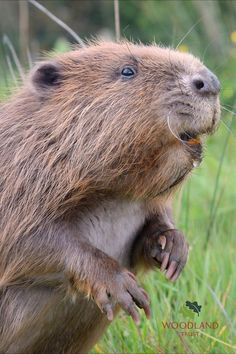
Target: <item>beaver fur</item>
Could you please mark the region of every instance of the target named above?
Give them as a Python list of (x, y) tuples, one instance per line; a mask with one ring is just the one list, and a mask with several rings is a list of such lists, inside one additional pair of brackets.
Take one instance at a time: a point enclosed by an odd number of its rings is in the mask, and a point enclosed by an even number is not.
[(117, 44), (98, 42), (37, 64), (29, 74), (27, 80), (13, 96), (0, 106), (0, 353), (87, 353), (100, 337), (120, 307), (133, 317), (134, 321), (139, 322), (137, 307), (143, 308), (148, 318), (150, 314), (148, 295), (138, 285), (133, 272), (158, 266), (165, 272), (168, 279), (176, 280), (187, 261), (188, 246), (182, 233), (176, 229), (171, 214), (171, 198), (177, 187), (201, 160), (201, 143), (189, 144), (187, 139), (181, 141), (181, 134), (199, 136), (214, 131), (219, 119), (219, 106), (218, 91), (197, 89), (193, 87), (193, 78), (197, 75), (205, 79), (208, 72), (204, 65), (192, 55), (156, 46), (137, 45), (126, 42)]

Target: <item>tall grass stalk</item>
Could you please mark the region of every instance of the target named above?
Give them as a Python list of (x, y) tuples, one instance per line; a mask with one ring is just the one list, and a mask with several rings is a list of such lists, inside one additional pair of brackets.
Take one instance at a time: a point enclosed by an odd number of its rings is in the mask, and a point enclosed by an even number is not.
[[(25, 77), (24, 71), (19, 59), (17, 55), (13, 45), (9, 38), (5, 33), (3, 36), (3, 43), (9, 50), (11, 54), (12, 58), (13, 59), (20, 76), (22, 80), (23, 81)], [(10, 66), (9, 69), (11, 69)]]
[(214, 224), (217, 212), (217, 205), (218, 205), (217, 201), (217, 197), (219, 188), (220, 178), (224, 161), (227, 147), (232, 133), (231, 129), (233, 125), (233, 116), (232, 116), (229, 128), (227, 131), (227, 133), (224, 141), (221, 155), (216, 176), (215, 182), (212, 199), (210, 208), (209, 219), (209, 223), (206, 236), (205, 243), (205, 247), (207, 246), (211, 237)]
[(79, 43), (81, 47), (85, 47), (85, 44), (83, 40), (79, 37), (77, 33), (73, 30), (66, 24), (56, 16), (53, 14), (41, 4), (39, 3), (35, 0), (28, 0), (28, 2), (34, 6), (39, 10), (45, 14), (62, 28), (71, 35), (74, 40), (78, 43)]
[(119, 4), (119, 0), (114, 0), (114, 9), (115, 25), (116, 41), (118, 42), (120, 39), (120, 21)]

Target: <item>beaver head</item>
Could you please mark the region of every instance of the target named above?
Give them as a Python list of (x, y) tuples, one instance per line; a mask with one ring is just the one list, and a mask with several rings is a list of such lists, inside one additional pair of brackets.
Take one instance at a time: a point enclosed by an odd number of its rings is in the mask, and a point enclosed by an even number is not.
[[(120, 44), (110, 43), (96, 43), (85, 48), (72, 51), (54, 58), (50, 61), (41, 63), (33, 70), (26, 88), (35, 101), (33, 114), (42, 133), (46, 126), (48, 153), (63, 168), (69, 169), (74, 181), (90, 180), (95, 190), (136, 198), (149, 198), (169, 192), (176, 185), (201, 161), (202, 136), (213, 132), (219, 121), (219, 96), (220, 84), (215, 75), (210, 71), (194, 56), (171, 49), (152, 46), (137, 45), (125, 42)], [(67, 165), (62, 164), (66, 159)]]

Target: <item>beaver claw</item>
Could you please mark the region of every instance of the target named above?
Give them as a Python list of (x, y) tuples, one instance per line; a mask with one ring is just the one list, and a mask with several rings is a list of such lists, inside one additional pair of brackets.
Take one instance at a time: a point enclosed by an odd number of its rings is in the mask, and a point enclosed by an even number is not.
[(134, 274), (126, 270), (123, 270), (115, 274), (113, 278), (108, 280), (106, 285), (99, 286), (92, 294), (94, 299), (101, 311), (105, 313), (109, 321), (113, 320), (114, 315), (113, 313), (113, 309), (116, 304), (120, 305), (120, 306), (127, 314), (131, 316), (136, 324), (139, 324), (140, 320), (139, 314), (136, 307), (142, 308), (145, 313), (147, 318), (150, 318), (150, 309), (149, 305), (150, 301), (148, 296), (144, 289), (140, 288), (137, 283)]
[(148, 244), (148, 249), (145, 250), (146, 257), (148, 256), (156, 266), (160, 267), (161, 271), (165, 272), (166, 278), (172, 281), (177, 280), (187, 261), (188, 255), (189, 246), (183, 234), (179, 231), (175, 229), (171, 229), (160, 233), (154, 233), (149, 237)]

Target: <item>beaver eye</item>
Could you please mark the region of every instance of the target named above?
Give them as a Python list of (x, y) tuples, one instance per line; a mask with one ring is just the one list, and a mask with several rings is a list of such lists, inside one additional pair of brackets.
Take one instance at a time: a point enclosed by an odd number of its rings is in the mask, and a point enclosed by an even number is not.
[(129, 67), (126, 67), (122, 69), (121, 75), (125, 77), (129, 78), (135, 75), (135, 72), (133, 68)]

